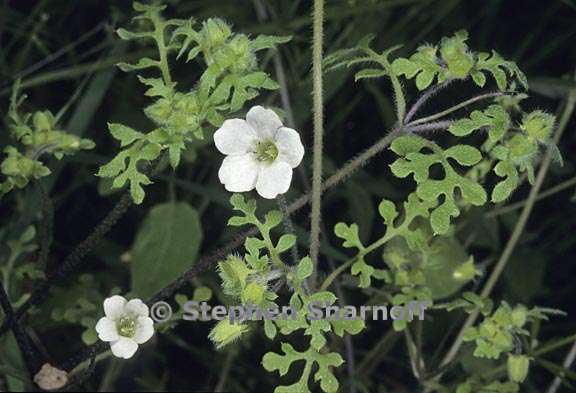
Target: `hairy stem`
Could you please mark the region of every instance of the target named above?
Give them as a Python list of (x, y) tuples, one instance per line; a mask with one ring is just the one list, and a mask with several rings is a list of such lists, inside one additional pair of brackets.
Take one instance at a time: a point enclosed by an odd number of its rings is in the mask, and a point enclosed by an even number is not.
[[(132, 204), (132, 199), (129, 192), (125, 192), (121, 198), (110, 212), (85, 240), (78, 245), (68, 256), (57, 269), (57, 270), (36, 288), (28, 300), (17, 309), (14, 313), (14, 317), (18, 320), (34, 305), (38, 304), (45, 299), (48, 292), (53, 285), (72, 271), (76, 269), (83, 259), (101, 240), (123, 215)], [(8, 330), (8, 324), (5, 322), (0, 328), (0, 336)]]
[[(536, 201), (552, 160), (552, 153), (548, 151), (544, 157), (534, 185), (531, 190), (525, 205), (512, 233), (500, 258), (481, 292), (481, 297), (488, 297), (492, 291), (509, 260), (525, 228)], [(468, 317), (457, 336), (452, 346), (449, 350), (440, 364), (440, 367), (445, 366), (455, 358), (463, 342), (463, 336), (465, 331), (474, 324), (480, 313), (474, 312)], [(564, 108), (555, 137), (555, 143), (557, 143), (565, 129), (574, 110), (576, 102), (576, 91), (572, 91)]]
[(164, 27), (159, 21), (155, 20), (154, 22), (155, 32), (155, 36), (158, 50), (159, 54), (159, 64), (164, 82), (164, 83), (168, 88), (172, 89), (172, 80), (168, 63), (167, 56), (168, 51), (166, 47), (165, 38), (165, 34)]
[(312, 198), (310, 254), (314, 267), (312, 277), (310, 281), (313, 287), (315, 285), (320, 245), (320, 229), (321, 211), (323, 142), (323, 85), (322, 66), (323, 32), (324, 0), (314, 0), (313, 15), (313, 46), (312, 50), (313, 64), (312, 68), (313, 88), (314, 137), (313, 150)]
[[(127, 211), (132, 206), (133, 202), (130, 192), (126, 191), (110, 212), (104, 218), (94, 229), (86, 239), (76, 246), (72, 252), (67, 257), (47, 279), (36, 287), (27, 301), (22, 304), (14, 313), (14, 317), (18, 320), (33, 306), (39, 304), (47, 298), (47, 294), (52, 286), (60, 280), (64, 278), (70, 273), (76, 270), (82, 262), (84, 258), (104, 237)], [(146, 172), (154, 175), (160, 171), (163, 167), (167, 155), (162, 155), (154, 169), (146, 168)], [(8, 323), (3, 323), (0, 327), (0, 338), (9, 328)]]
[(393, 71), (390, 63), (387, 58), (390, 51), (388, 51), (380, 55), (371, 49), (367, 48), (365, 50), (367, 54), (371, 57), (377, 58), (379, 63), (383, 67), (387, 74), (390, 79), (392, 86), (394, 94), (395, 104), (396, 109), (397, 123), (401, 126), (403, 125), (405, 120), (406, 114), (406, 100), (402, 86), (402, 85), (398, 77)]
[(430, 131), (443, 130), (448, 129), (453, 122), (452, 120), (447, 120), (445, 121), (441, 121), (430, 123), (424, 124), (414, 125), (413, 126), (411, 122), (407, 127), (408, 130), (413, 133)]
[(465, 107), (479, 101), (500, 96), (501, 96), (505, 93), (497, 92), (490, 93), (486, 93), (469, 99), (445, 110), (429, 116), (415, 120), (409, 124), (416, 125), (426, 123), (442, 118), (449, 114)]
[(417, 100), (405, 116), (404, 121), (405, 124), (409, 123), (421, 107), (431, 98), (441, 90), (448, 86), (453, 80), (448, 80), (440, 84), (435, 85), (424, 92)]
[(4, 313), (5, 319), (4, 324), (10, 327), (13, 332), (15, 338), (26, 365), (27, 369), (31, 376), (33, 376), (39, 371), (41, 363), (38, 358), (38, 354), (31, 342), (26, 332), (15, 317), (13, 309), (8, 296), (3, 286), (0, 283), (0, 305)]
[[(402, 86), (397, 76), (396, 76), (390, 71), (389, 73), (395, 97), (395, 103), (397, 114), (398, 124), (403, 125), (406, 111), (406, 102), (403, 91)], [(388, 64), (387, 68), (389, 69), (391, 68)]]

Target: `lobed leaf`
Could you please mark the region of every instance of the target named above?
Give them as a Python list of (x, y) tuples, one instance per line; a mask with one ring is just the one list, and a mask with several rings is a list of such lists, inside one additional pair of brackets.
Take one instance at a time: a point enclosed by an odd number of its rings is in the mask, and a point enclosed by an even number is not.
[[(455, 158), (462, 166), (472, 166), (481, 160), (481, 154), (476, 148), (466, 145), (459, 145), (452, 147), (445, 151), (434, 143), (416, 135), (398, 137), (391, 145), (391, 150), (404, 157), (397, 160), (390, 166), (395, 176), (402, 178), (412, 175), (417, 184), (416, 194), (425, 202), (435, 203), (444, 195), (444, 200), (432, 212), (430, 217), (432, 228), (436, 234), (444, 234), (448, 231), (451, 218), (459, 216), (460, 210), (456, 202), (457, 189), (460, 193), (463, 201), (472, 205), (479, 206), (483, 205), (487, 198), (486, 193), (482, 186), (473, 180), (458, 174), (448, 160), (448, 158)], [(430, 179), (430, 168), (437, 164), (441, 165), (445, 177), (441, 180)], [(424, 148), (433, 152), (427, 154), (420, 151)]]

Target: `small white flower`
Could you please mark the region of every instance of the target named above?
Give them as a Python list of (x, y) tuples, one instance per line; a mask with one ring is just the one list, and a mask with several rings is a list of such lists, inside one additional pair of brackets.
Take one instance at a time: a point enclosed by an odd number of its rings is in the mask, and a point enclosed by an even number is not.
[(153, 321), (149, 316), (149, 308), (139, 299), (135, 299), (128, 301), (122, 296), (115, 295), (106, 299), (103, 304), (105, 316), (99, 320), (95, 328), (98, 334), (100, 340), (111, 343), (111, 349), (114, 356), (121, 358), (128, 359), (132, 357), (137, 350), (139, 344), (142, 344), (149, 340), (154, 334)]
[(227, 119), (214, 135), (214, 139), (217, 149), (226, 156), (219, 171), (219, 178), (227, 190), (233, 192), (246, 192), (255, 188), (259, 195), (268, 199), (272, 199), (288, 190), (291, 182), (293, 169), (299, 165), (304, 155), (304, 149), (298, 132), (290, 128), (284, 127), (280, 119), (274, 111), (256, 105), (250, 109), (246, 116), (246, 120), (240, 119)]

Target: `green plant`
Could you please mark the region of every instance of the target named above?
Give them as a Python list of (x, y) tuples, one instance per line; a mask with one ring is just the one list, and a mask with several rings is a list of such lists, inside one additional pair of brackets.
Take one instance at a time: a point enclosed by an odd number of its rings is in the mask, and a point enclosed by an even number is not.
[[(281, 1), (271, 4), (255, 0), (257, 25), (244, 24), (253, 14), (234, 5), (234, 15), (219, 2), (204, 5), (183, 1), (135, 3), (131, 27), (114, 30), (121, 40), (109, 40), (121, 54), (104, 60), (126, 72), (109, 98), (108, 133), (94, 136), (99, 152), (87, 154), (95, 145), (72, 121), (64, 125), (66, 106), (56, 115), (44, 110), (24, 113), (20, 82), (14, 86), (6, 119), (9, 132), (1, 164), (0, 205), (13, 207), (0, 231), (0, 253), (2, 324), (0, 328), (0, 388), (23, 390), (35, 384), (50, 390), (42, 370), (54, 370), (66, 378), (58, 388), (72, 389), (81, 384), (100, 390), (112, 389), (125, 363), (116, 358), (95, 369), (110, 349), (117, 358), (135, 358), (133, 389), (160, 390), (172, 388), (274, 392), (411, 391), (450, 393), (514, 393), (534, 390), (548, 371), (569, 382), (575, 375), (542, 355), (574, 342), (574, 335), (545, 342), (563, 328), (547, 318), (567, 315), (553, 308), (534, 306), (547, 291), (543, 280), (547, 253), (567, 254), (572, 242), (558, 237), (573, 230), (570, 219), (546, 211), (531, 230), (526, 227), (537, 201), (576, 185), (574, 178), (541, 192), (547, 172), (563, 175), (573, 170), (569, 153), (563, 159), (558, 145), (576, 106), (576, 90), (571, 81), (550, 87), (549, 97), (566, 99), (558, 118), (542, 109), (528, 110), (528, 79), (516, 64), (494, 51), (474, 51), (465, 30), (418, 47), (403, 31), (419, 25), (418, 42), (458, 1), (439, 4), (433, 20), (420, 11), (430, 6), (424, 1), (402, 2), (314, 1), (312, 15), (296, 16), (305, 3)], [(191, 301), (273, 311), (261, 320), (225, 318), (205, 330), (178, 329)], [(128, 189), (93, 229), (95, 195), (83, 202), (81, 190), (94, 188), (94, 167), (101, 196), (114, 198), (110, 189)], [(73, 249), (66, 245), (77, 233), (61, 206), (75, 207), (77, 195), (91, 233)], [(58, 174), (46, 156), (67, 160), (88, 180), (52, 185)], [(353, 305), (391, 307), (389, 328), (357, 317)], [(179, 309), (151, 329), (149, 306), (174, 300)], [(379, 123), (390, 128), (366, 149), (339, 166), (338, 160), (350, 158), (354, 145), (373, 140)], [(263, 170), (283, 185), (263, 194), (257, 184)], [(139, 223), (109, 232), (134, 202), (138, 206), (128, 215)], [(333, 318), (310, 318), (314, 304), (332, 311)], [(143, 84), (144, 98), (136, 94), (121, 104), (116, 94), (134, 91)], [(305, 52), (309, 23), (312, 27), (312, 68)], [(65, 345), (44, 344), (43, 337), (59, 337), (63, 331)], [(224, 172), (219, 150), (236, 170)], [(410, 318), (394, 317), (394, 310), (414, 310)], [(452, 106), (427, 115), (422, 114), (448, 101)], [(406, 42), (405, 46), (376, 50), (389, 42)], [(71, 237), (54, 236), (53, 229), (64, 227)], [(0, 71), (13, 59), (0, 53)], [(283, 172), (269, 170), (277, 160), (285, 163)], [(294, 214), (308, 204), (312, 207), (310, 216)], [(61, 363), (41, 368), (47, 355)], [(506, 204), (524, 193), (529, 188), (528, 200)], [(283, 110), (264, 109), (278, 98)], [(100, 155), (112, 135), (115, 148)], [(385, 153), (368, 170), (361, 169), (380, 153)], [(111, 299), (122, 306), (121, 316), (110, 307)], [(21, 86), (34, 87), (35, 79), (24, 78)], [(411, 11), (396, 19), (396, 6)], [(184, 373), (179, 370), (181, 356), (189, 362)], [(305, 134), (309, 119), (313, 124), (313, 135)], [(308, 147), (302, 167), (302, 140)], [(82, 267), (86, 270), (76, 279), (70, 276)], [(127, 298), (132, 298), (138, 313), (130, 309)], [(131, 348), (117, 349), (127, 338)], [(276, 82), (267, 70), (273, 64)], [(336, 29), (338, 39), (326, 39)], [(35, 31), (29, 41), (41, 41)]]
[[(160, 156), (163, 151), (167, 151), (171, 168), (177, 168), (187, 143), (203, 139), (210, 126), (217, 127), (222, 124), (225, 114), (238, 111), (246, 102), (255, 98), (261, 89), (275, 89), (279, 86), (264, 72), (258, 70), (256, 53), (287, 41), (289, 37), (260, 36), (252, 40), (245, 35), (234, 33), (225, 22), (217, 18), (207, 19), (199, 28), (194, 20), (170, 19), (165, 21), (161, 14), (165, 6), (141, 4), (135, 1), (134, 8), (140, 15), (136, 17), (138, 30), (118, 29), (118, 35), (124, 40), (153, 40), (158, 52), (158, 59), (144, 57), (135, 64), (120, 63), (119, 67), (124, 71), (135, 71), (140, 73), (151, 68), (160, 73), (161, 78), (138, 75), (138, 79), (149, 88), (145, 94), (155, 101), (144, 109), (144, 113), (157, 127), (146, 134), (121, 124), (109, 124), (111, 135), (119, 141), (123, 150), (107, 164), (100, 168), (98, 176), (114, 179), (112, 188), (120, 188), (129, 182), (131, 195), (138, 205), (143, 201), (145, 194), (142, 186), (151, 183), (149, 177), (141, 171), (141, 166), (149, 164)], [(198, 62), (204, 69), (194, 88), (187, 91), (179, 91), (176, 83), (172, 78), (168, 61), (170, 54), (176, 54), (176, 59), (184, 58), (186, 62)]]

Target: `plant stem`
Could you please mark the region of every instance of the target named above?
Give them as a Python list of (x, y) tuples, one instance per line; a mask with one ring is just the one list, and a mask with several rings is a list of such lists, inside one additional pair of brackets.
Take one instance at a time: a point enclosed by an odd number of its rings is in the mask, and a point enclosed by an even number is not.
[[(481, 293), (481, 297), (488, 297), (495, 286), (499, 278), (510, 258), (525, 228), (550, 165), (552, 161), (552, 154), (548, 151), (544, 157), (534, 185), (531, 190), (525, 205), (505, 248), (492, 273), (485, 285)], [(463, 342), (463, 336), (465, 331), (474, 324), (479, 314), (478, 312), (474, 312), (468, 317), (457, 336), (453, 344), (440, 364), (440, 368), (451, 362), (456, 356)], [(568, 98), (561, 117), (558, 128), (555, 135), (555, 143), (558, 142), (567, 125), (576, 105), (576, 91), (572, 91)]]
[(424, 92), (417, 100), (405, 116), (404, 121), (405, 124), (409, 123), (418, 111), (427, 101), (441, 90), (449, 85), (453, 80), (448, 80), (440, 84), (435, 85)]
[(388, 60), (388, 55), (400, 46), (398, 46), (387, 50), (383, 54), (379, 54), (369, 48), (365, 48), (365, 52), (369, 55), (368, 60), (376, 58), (385, 71), (391, 82), (394, 94), (395, 104), (396, 108), (397, 124), (401, 126), (404, 124), (406, 115), (406, 100), (402, 86), (398, 77), (392, 70), (391, 64)]
[(448, 129), (453, 122), (452, 120), (444, 120), (446, 121), (441, 121), (423, 124), (415, 125), (411, 123), (406, 126), (406, 130), (408, 130), (413, 133), (430, 131), (443, 130)]
[(8, 296), (11, 292), (11, 277), (15, 262), (18, 257), (18, 253), (11, 253), (4, 269), (2, 269), (3, 277), (4, 288)]
[(170, 89), (172, 89), (172, 79), (170, 74), (170, 70), (167, 58), (167, 49), (165, 43), (165, 33), (163, 25), (157, 21), (154, 21), (155, 27), (155, 33), (158, 50), (160, 59), (159, 60), (159, 64), (164, 82), (166, 86)]
[(379, 248), (386, 243), (391, 239), (397, 235), (397, 232), (391, 231), (393, 232), (387, 231), (381, 238), (375, 241), (370, 245), (359, 250), (358, 255), (357, 255), (341, 265), (336, 269), (325, 279), (320, 288), (320, 291), (327, 289), (336, 278), (350, 266), (357, 261), (363, 258), (367, 255)]
[(406, 111), (406, 101), (402, 87), (398, 77), (392, 72), (390, 63), (388, 62), (387, 57), (381, 61), (383, 66), (387, 71), (391, 81), (394, 93), (395, 102), (397, 119), (399, 125), (401, 126), (404, 124)]
[(312, 67), (313, 89), (314, 138), (313, 149), (312, 201), (311, 218), (311, 235), (310, 254), (314, 267), (313, 274), (310, 282), (314, 287), (316, 278), (320, 243), (320, 222), (321, 218), (322, 174), (323, 144), (323, 83), (322, 66), (323, 32), (324, 0), (314, 0), (313, 13), (313, 40), (312, 57), (313, 63)]
[(227, 354), (220, 375), (217, 385), (214, 390), (214, 392), (224, 392), (226, 385), (232, 366), (233, 361), (236, 356), (236, 351), (230, 350)]
[(270, 236), (270, 230), (263, 225), (262, 223), (258, 223), (257, 226), (263, 238), (265, 244), (268, 249), (272, 261), (276, 266), (278, 268), (285, 272), (289, 270), (289, 269), (286, 265), (281, 259), (278, 253)]
[(408, 327), (408, 325), (404, 330), (404, 334), (410, 360), (412, 372), (415, 378), (420, 382), (422, 378), (421, 364), (419, 363), (416, 345)]
[[(576, 341), (575, 341), (568, 353), (562, 365), (564, 369), (570, 369), (576, 357)], [(554, 378), (554, 379), (546, 393), (556, 393), (560, 386), (562, 382), (562, 377), (559, 375)]]
[(394, 346), (398, 339), (401, 337), (399, 333), (390, 328), (379, 340), (363, 359), (358, 368), (358, 374), (363, 378), (367, 378), (371, 374), (381, 361)]
[(348, 261), (342, 264), (337, 268), (331, 272), (331, 273), (323, 282), (319, 290), (319, 291), (323, 291), (327, 289), (338, 276), (354, 263), (357, 259), (358, 258), (353, 258)]
[(449, 114), (481, 100), (497, 97), (502, 95), (505, 93), (497, 92), (493, 92), (480, 95), (467, 100), (445, 110), (429, 116), (415, 120), (409, 124), (413, 126), (424, 123), (428, 123), (443, 117)]
[[(123, 215), (132, 204), (132, 199), (129, 192), (125, 192), (115, 206), (101, 222), (96, 227), (90, 235), (73, 250), (59, 266), (54, 273), (36, 287), (29, 299), (14, 312), (14, 318), (18, 320), (33, 306), (38, 304), (44, 300), (51, 287), (57, 282), (79, 266), (83, 259), (102, 239)], [(0, 336), (8, 330), (8, 324), (4, 323), (0, 328)]]
[(31, 376), (33, 376), (39, 371), (41, 363), (36, 350), (33, 346), (28, 335), (15, 316), (10, 300), (3, 286), (0, 283), (0, 306), (3, 311), (5, 319), (5, 323), (12, 331), (15, 339), (22, 355), (25, 361), (26, 367)]

